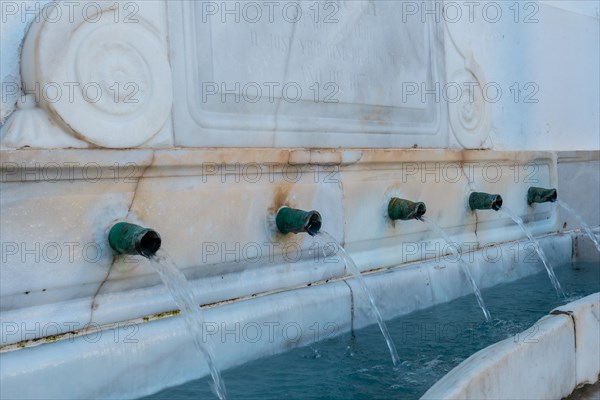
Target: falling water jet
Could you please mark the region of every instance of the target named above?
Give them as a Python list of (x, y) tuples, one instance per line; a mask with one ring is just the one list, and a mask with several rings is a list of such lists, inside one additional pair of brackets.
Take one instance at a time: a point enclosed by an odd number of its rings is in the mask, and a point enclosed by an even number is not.
[(397, 366), (399, 362), (399, 357), (386, 325), (375, 303), (373, 295), (366, 283), (360, 271), (352, 259), (347, 253), (331, 235), (326, 232), (320, 230), (322, 223), (320, 214), (316, 211), (306, 211), (285, 207), (281, 207), (276, 216), (276, 224), (279, 231), (284, 234), (293, 233), (300, 233), (304, 232), (316, 237), (323, 244), (323, 251), (325, 251), (325, 247), (332, 244), (336, 244), (336, 248), (344, 261), (346, 266), (351, 272), (368, 299), (372, 310), (376, 317), (377, 322), (382, 333), (385, 339), (391, 355), (394, 366)]
[(213, 390), (219, 399), (226, 399), (226, 391), (224, 383), (219, 370), (215, 363), (214, 348), (211, 338), (206, 336), (204, 333), (205, 320), (201, 309), (194, 299), (193, 293), (186, 278), (169, 256), (164, 250), (159, 250), (158, 253), (150, 258), (153, 266), (170, 292), (181, 312), (188, 330), (192, 336), (196, 350), (205, 358), (213, 381)]
[(524, 221), (507, 207), (504, 207), (498, 211), (512, 219), (521, 229), (525, 233), (529, 240), (533, 245), (546, 270), (551, 282), (554, 287), (556, 291), (558, 296), (566, 297), (564, 292), (546, 256), (539, 243), (535, 238), (530, 230), (525, 226)]
[(583, 219), (580, 214), (576, 212), (573, 208), (563, 201), (561, 200), (557, 200), (557, 204), (564, 209), (573, 215), (579, 223), (584, 231), (594, 244), (598, 252), (600, 252), (600, 244), (598, 240), (592, 231), (590, 227)]
[(193, 292), (187, 280), (168, 254), (164, 250), (160, 250), (161, 242), (160, 236), (156, 231), (133, 224), (119, 222), (112, 227), (109, 233), (109, 243), (112, 249), (118, 254), (142, 255), (150, 260), (152, 265), (169, 291), (181, 311), (186, 327), (191, 335), (196, 349), (206, 360), (213, 382), (213, 389), (219, 399), (226, 399), (226, 390), (219, 370), (214, 361), (215, 360), (212, 339), (204, 336), (204, 317), (201, 309), (194, 299)]
[(399, 357), (394, 343), (381, 314), (375, 302), (373, 294), (367, 284), (359, 269), (349, 255), (330, 234), (324, 231), (320, 231), (315, 237), (320, 240), (324, 247), (332, 244), (336, 244), (336, 249), (339, 250), (339, 254), (344, 261), (346, 266), (350, 271), (361, 289), (362, 289), (370, 304), (372, 312), (375, 316), (380, 329), (384, 337), (390, 353), (394, 367), (399, 364)]
[(491, 316), (489, 311), (485, 305), (482, 295), (468, 266), (462, 258), (458, 249), (452, 242), (450, 238), (440, 226), (436, 224), (428, 218), (423, 216), (419, 219), (427, 224), (431, 230), (432, 230), (444, 240), (447, 244), (451, 253), (456, 257), (460, 266), (472, 287), (474, 293), (476, 297), (478, 304), (482, 311), (487, 322), (491, 321)]
[(557, 202), (557, 204), (572, 215), (579, 223), (584, 231), (594, 244), (597, 250), (600, 252), (600, 244), (587, 223), (583, 219), (580, 214), (576, 212), (573, 208), (563, 201), (558, 199), (557, 190), (553, 188), (549, 189), (537, 187), (529, 187), (527, 195), (527, 201), (530, 206), (534, 203)]

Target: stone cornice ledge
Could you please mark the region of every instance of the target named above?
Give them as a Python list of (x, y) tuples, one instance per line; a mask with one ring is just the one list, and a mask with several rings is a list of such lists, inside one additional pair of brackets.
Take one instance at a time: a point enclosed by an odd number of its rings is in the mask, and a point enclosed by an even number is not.
[(488, 160), (504, 160), (510, 162), (526, 162), (534, 158), (548, 158), (555, 162), (556, 152), (532, 152), (476, 150), (430, 149), (313, 149), (284, 148), (280, 149), (270, 148), (174, 148), (170, 149), (52, 149), (0, 150), (0, 157), (3, 170), (44, 165), (49, 167), (76, 168), (92, 164), (102, 167), (111, 167), (116, 164), (134, 163), (139, 167), (167, 168), (172, 167), (202, 167), (209, 163), (228, 165), (239, 163), (268, 163), (286, 165), (335, 165), (344, 166), (356, 164), (395, 164), (406, 162), (444, 161), (461, 163)]

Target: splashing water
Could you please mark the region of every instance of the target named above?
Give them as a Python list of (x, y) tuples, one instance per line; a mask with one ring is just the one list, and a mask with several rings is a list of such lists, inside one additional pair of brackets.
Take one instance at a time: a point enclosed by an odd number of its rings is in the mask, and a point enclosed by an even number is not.
[(556, 291), (558, 296), (566, 297), (566, 296), (544, 252), (538, 242), (534, 237), (530, 230), (525, 226), (524, 221), (507, 207), (503, 205), (499, 212), (511, 218), (522, 230), (527, 236), (530, 241), (533, 245), (546, 270), (551, 281)]
[(420, 220), (427, 224), (429, 228), (442, 238), (447, 244), (451, 252), (458, 260), (458, 262), (472, 287), (477, 300), (478, 304), (482, 311), (487, 322), (491, 321), (491, 317), (490, 313), (486, 307), (481, 293), (469, 268), (465, 261), (462, 258), (456, 245), (454, 245), (450, 238), (441, 227), (426, 217), (422, 216)]
[(180, 309), (189, 333), (192, 335), (195, 347), (207, 362), (214, 385), (213, 390), (219, 399), (226, 399), (226, 394), (225, 387), (219, 371), (214, 361), (214, 354), (212, 341), (203, 335), (204, 318), (200, 306), (195, 302), (193, 294), (188, 282), (183, 274), (178, 268), (166, 251), (160, 249), (156, 254), (150, 258), (152, 265), (171, 294), (177, 305)]
[(557, 204), (574, 216), (581, 226), (587, 235), (592, 241), (599, 252), (600, 252), (600, 244), (598, 240), (592, 231), (590, 227), (576, 211), (570, 206), (566, 203), (560, 200), (556, 200)]
[(373, 295), (360, 271), (352, 259), (348, 254), (331, 235), (324, 231), (320, 231), (315, 237), (320, 240), (324, 247), (323, 251), (325, 251), (325, 246), (330, 246), (335, 243), (335, 248), (344, 261), (346, 266), (350, 271), (361, 288), (367, 297), (369, 301), (372, 311), (375, 315), (377, 322), (386, 342), (390, 352), (394, 366), (399, 365), (399, 357), (397, 351), (384, 321), (375, 303)]

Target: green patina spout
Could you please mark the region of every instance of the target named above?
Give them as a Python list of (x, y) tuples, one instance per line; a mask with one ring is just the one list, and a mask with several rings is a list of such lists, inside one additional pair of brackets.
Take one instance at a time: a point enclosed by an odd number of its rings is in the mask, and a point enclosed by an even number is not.
[(498, 194), (491, 194), (480, 192), (472, 192), (469, 197), (469, 205), (472, 210), (489, 210), (489, 209), (497, 211), (501, 208), (502, 204), (502, 197)]
[(154, 230), (137, 225), (124, 222), (118, 222), (111, 229), (108, 236), (109, 243), (112, 249), (118, 254), (139, 255), (149, 258), (157, 252), (161, 245), (161, 239), (159, 234)]
[(533, 203), (537, 203), (554, 202), (557, 200), (557, 190), (553, 188), (549, 189), (537, 187), (529, 187), (527, 195), (527, 201), (529, 206)]
[(322, 223), (320, 214), (316, 211), (305, 211), (286, 207), (282, 207), (278, 212), (276, 218), (276, 225), (280, 232), (284, 234), (291, 233), (300, 233), (305, 232), (312, 236), (316, 235), (319, 231)]
[(420, 220), (426, 211), (426, 207), (425, 203), (421, 202), (414, 202), (407, 200), (394, 197), (390, 201), (388, 205), (388, 214), (390, 219), (395, 220), (407, 220), (416, 219)]

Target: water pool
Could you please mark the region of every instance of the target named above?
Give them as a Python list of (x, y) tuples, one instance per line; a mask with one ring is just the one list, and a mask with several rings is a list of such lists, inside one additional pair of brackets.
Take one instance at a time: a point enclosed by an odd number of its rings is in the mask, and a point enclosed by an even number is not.
[[(490, 324), (484, 321), (473, 294), (450, 302), (408, 314), (387, 322), (390, 333), (396, 344), (401, 361), (399, 367), (393, 368), (384, 339), (376, 324), (279, 355), (262, 359), (225, 371), (223, 375), (229, 399), (349, 399), (397, 398), (408, 399), (419, 398), (429, 387), (462, 361), (478, 350), (508, 337), (523, 341), (535, 341), (536, 334), (535, 322), (553, 308), (600, 290), (600, 266), (596, 263), (577, 263), (556, 268), (556, 272), (568, 299), (558, 299), (545, 271), (514, 282), (500, 285), (481, 291), (492, 316)], [(210, 378), (206, 377), (150, 395), (144, 399), (184, 399), (215, 398), (210, 389)], [(525, 334), (516, 335), (526, 330)]]

